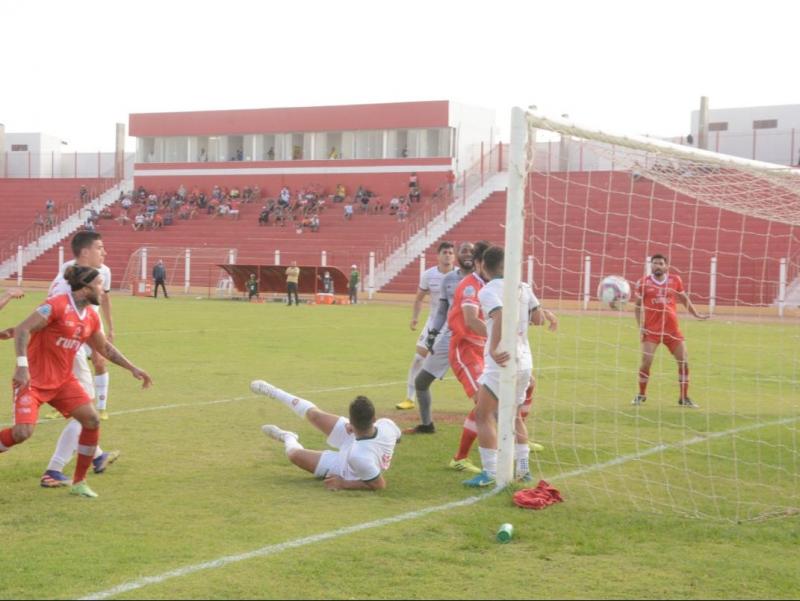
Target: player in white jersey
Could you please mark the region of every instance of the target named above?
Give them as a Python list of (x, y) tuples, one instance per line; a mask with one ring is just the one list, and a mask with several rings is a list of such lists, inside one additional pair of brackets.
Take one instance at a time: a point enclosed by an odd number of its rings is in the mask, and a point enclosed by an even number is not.
[(328, 490), (376, 490), (386, 488), (386, 483), (383, 474), (390, 466), (395, 446), (401, 435), (400, 431), (393, 421), (385, 418), (376, 420), (374, 406), (367, 397), (359, 396), (349, 405), (349, 419), (322, 411), (312, 402), (295, 396), (262, 380), (256, 380), (251, 383), (251, 391), (278, 400), (294, 411), (300, 418), (304, 418), (326, 435), (328, 445), (338, 450), (315, 451), (306, 449), (299, 443), (299, 437), (296, 433), (284, 430), (274, 425), (263, 425), (262, 430), (267, 436), (283, 443), (287, 457), (293, 464), (321, 479)]
[[(100, 309), (107, 328), (106, 337), (110, 343), (113, 339), (113, 323), (111, 319), (111, 307), (108, 293), (111, 283), (111, 271), (104, 263), (106, 253), (101, 236), (98, 232), (80, 231), (72, 237), (71, 246), (75, 259), (64, 264), (50, 286), (48, 293), (48, 297), (69, 293), (70, 287), (64, 276), (65, 269), (72, 265), (87, 266), (98, 270), (103, 278), (103, 287), (106, 292), (101, 301)], [(75, 357), (73, 372), (89, 396), (93, 398), (98, 397), (98, 409), (101, 416), (105, 413), (105, 401), (108, 385), (108, 374), (106, 370), (106, 361), (96, 353), (92, 354), (85, 344)], [(77, 421), (69, 420), (60, 436), (54, 453), (40, 483), (42, 487), (49, 488), (66, 486), (71, 483), (69, 478), (63, 474), (63, 469), (77, 451), (81, 427)], [(119, 451), (104, 452), (98, 445), (94, 461), (94, 473), (101, 473), (119, 457)], [(88, 363), (88, 356), (91, 354), (97, 376), (93, 379)], [(103, 400), (101, 407), (100, 400), (101, 395)], [(56, 416), (62, 417), (57, 411)]]
[[(497, 464), (497, 415), (501, 368), (511, 359), (502, 340), (504, 250), (497, 246), (488, 248), (483, 256), (483, 276), (488, 282), (478, 293), (481, 309), (487, 320), (487, 331), (488, 337), (484, 352), (484, 370), (478, 381), (480, 385), (476, 410), (479, 448), (483, 469), (481, 473), (463, 483), (472, 487), (480, 487), (494, 484)], [(516, 350), (516, 386), (515, 397), (517, 412), (514, 425), (516, 436), (515, 454), (517, 478), (529, 479), (528, 461), (530, 452), (527, 429), (520, 411), (526, 396), (526, 391), (531, 381), (533, 364), (528, 335), (528, 324), (541, 325), (548, 322), (552, 331), (557, 328), (558, 320), (552, 312), (544, 310), (528, 284), (521, 283), (519, 290), (519, 316), (515, 340)]]
[(422, 274), (417, 295), (414, 302), (410, 327), (412, 331), (416, 330), (424, 298), (429, 295), (430, 310), (425, 326), (419, 336), (416, 345), (415, 354), (408, 372), (407, 383), (407, 399), (396, 405), (396, 409), (407, 410), (415, 408), (415, 380), (428, 353), (426, 341), (439, 307), (441, 282), (445, 276), (452, 271), (455, 259), (454, 245), (449, 242), (441, 242), (437, 250), (437, 266), (427, 270)]

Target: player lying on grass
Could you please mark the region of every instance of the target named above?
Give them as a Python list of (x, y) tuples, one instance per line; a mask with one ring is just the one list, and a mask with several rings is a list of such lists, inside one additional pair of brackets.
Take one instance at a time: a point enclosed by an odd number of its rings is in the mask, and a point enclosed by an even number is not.
[(384, 418), (376, 420), (374, 406), (368, 398), (359, 395), (349, 406), (349, 419), (324, 412), (311, 402), (294, 396), (262, 380), (251, 382), (251, 391), (279, 401), (291, 409), (301, 418), (305, 418), (326, 436), (328, 445), (338, 450), (313, 451), (305, 449), (299, 442), (298, 434), (284, 430), (274, 425), (264, 425), (261, 430), (269, 437), (284, 443), (287, 457), (293, 464), (321, 479), (328, 490), (377, 490), (387, 487), (382, 473), (389, 469), (395, 446), (402, 433), (392, 420)]
[(98, 270), (90, 267), (72, 266), (67, 269), (64, 276), (70, 287), (70, 293), (50, 297), (14, 330), (17, 369), (13, 375), (15, 426), (0, 431), (0, 452), (8, 451), (12, 446), (22, 443), (32, 436), (38, 419), (40, 405), (47, 403), (54, 407), (65, 417), (71, 417), (81, 424), (77, 464), (70, 493), (85, 497), (97, 497), (86, 483), (86, 473), (91, 465), (99, 439), (100, 417), (90, 397), (74, 375), (72, 368), (76, 354), (83, 343), (88, 343), (92, 349), (114, 363), (128, 370), (148, 388), (152, 382), (148, 374), (131, 364), (106, 338), (102, 331), (98, 314), (91, 310), (89, 305), (99, 305), (103, 294), (103, 280)]
[(503, 342), (502, 337), (502, 327), (504, 284), (504, 249), (495, 246), (486, 250), (483, 256), (483, 270), (487, 283), (478, 293), (482, 313), (486, 316), (488, 339), (485, 348), (485, 366), (479, 380), (478, 398), (476, 408), (476, 419), (479, 447), (483, 471), (473, 478), (463, 483), (469, 487), (482, 487), (494, 484), (497, 465), (497, 416), (501, 369), (509, 363), (510, 355), (506, 350), (510, 344), (516, 344), (516, 365), (512, 367), (517, 371), (515, 398), (517, 410), (514, 425), (516, 436), (515, 456), (516, 464), (516, 478), (525, 481), (531, 480), (528, 464), (529, 457), (528, 434), (524, 420), (526, 393), (531, 383), (533, 362), (528, 336), (528, 324), (541, 325), (549, 323), (551, 331), (556, 331), (559, 322), (552, 312), (544, 310), (528, 284), (521, 283), (519, 289), (519, 310), (515, 340)]

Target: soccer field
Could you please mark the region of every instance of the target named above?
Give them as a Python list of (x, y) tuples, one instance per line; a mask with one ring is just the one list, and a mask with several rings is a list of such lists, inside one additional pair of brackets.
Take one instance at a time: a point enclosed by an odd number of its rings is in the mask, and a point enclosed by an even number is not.
[[(408, 329), (410, 306), (298, 306), (173, 298), (168, 301), (114, 296), (116, 344), (154, 378), (155, 387), (145, 392), (127, 372), (111, 367), (110, 419), (101, 426), (101, 446), (122, 451), (122, 458), (103, 475), (89, 478), (98, 500), (71, 498), (66, 490), (41, 490), (38, 481), (64, 422), (42, 422), (31, 440), (0, 457), (0, 598), (72, 598), (96, 595), (115, 598), (688, 598), (794, 598), (800, 590), (800, 482), (797, 324), (736, 322), (721, 318), (702, 323), (682, 319), (690, 350), (692, 397), (702, 408), (692, 413), (677, 407), (677, 369), (662, 348), (654, 365), (647, 404), (638, 410), (629, 404), (636, 390), (638, 344), (632, 315), (563, 315), (560, 332), (531, 331), (538, 384), (529, 430), (545, 451), (531, 455), (534, 471), (560, 489), (566, 502), (536, 513), (515, 508), (508, 492), (480, 496), (460, 485), (465, 476), (447, 469), (469, 404), (452, 376), (432, 387), (437, 435), (406, 437), (397, 448), (384, 492), (331, 492), (287, 462), (281, 445), (265, 438), (259, 426), (271, 422), (298, 432), (306, 448), (324, 448), (323, 436), (280, 404), (249, 392), (249, 381), (262, 377), (331, 411), (344, 413), (353, 395), (367, 394), (381, 415), (395, 419), (401, 427), (416, 423), (416, 413), (395, 411), (394, 404), (404, 398), (405, 378), (417, 334)], [(0, 312), (0, 325), (12, 325), (33, 309), (40, 295), (32, 294)], [(510, 545), (495, 543), (494, 532), (506, 521), (516, 529)], [(13, 368), (13, 345), (0, 342), (8, 376)], [(7, 402), (0, 423), (9, 424), (12, 406)]]

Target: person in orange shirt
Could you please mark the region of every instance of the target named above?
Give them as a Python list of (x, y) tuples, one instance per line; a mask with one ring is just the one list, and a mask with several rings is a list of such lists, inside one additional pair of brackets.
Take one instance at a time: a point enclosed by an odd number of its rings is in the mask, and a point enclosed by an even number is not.
[(641, 406), (646, 400), (646, 391), (649, 380), (650, 370), (658, 345), (663, 343), (671, 352), (678, 363), (680, 395), (678, 405), (688, 408), (699, 408), (688, 396), (689, 377), (688, 354), (684, 337), (679, 327), (677, 312), (677, 302), (682, 303), (694, 317), (701, 320), (709, 319), (709, 315), (699, 313), (692, 304), (679, 276), (668, 273), (669, 266), (667, 258), (659, 253), (651, 257), (651, 275), (642, 278), (636, 285), (635, 315), (641, 336), (641, 361), (639, 371), (639, 392), (632, 401), (633, 406)]

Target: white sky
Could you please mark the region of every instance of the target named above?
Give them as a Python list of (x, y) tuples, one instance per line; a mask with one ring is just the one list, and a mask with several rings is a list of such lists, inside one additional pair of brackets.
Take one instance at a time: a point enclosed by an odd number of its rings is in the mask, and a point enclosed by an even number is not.
[(115, 122), (126, 122), (130, 112), (203, 110), (448, 99), (498, 109), (498, 124), (506, 131), (510, 106), (534, 104), (549, 115), (568, 113), (575, 121), (619, 132), (670, 136), (689, 133), (691, 111), (698, 107), (701, 94), (710, 96), (711, 108), (800, 103), (796, 69), (800, 53), (798, 38), (800, 3), (765, 0), (738, 4), (714, 0), (588, 0), (458, 2), (435, 0), (418, 1), (202, 0), (82, 0), (78, 2), (40, 0), (0, 2), (3, 51), (0, 91), (0, 120), (9, 132), (40, 131), (67, 139), (73, 151), (113, 150)]

